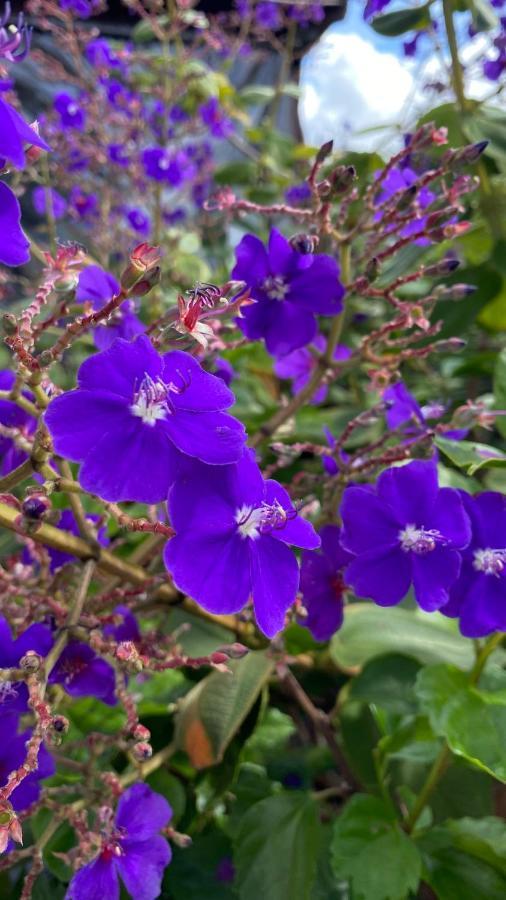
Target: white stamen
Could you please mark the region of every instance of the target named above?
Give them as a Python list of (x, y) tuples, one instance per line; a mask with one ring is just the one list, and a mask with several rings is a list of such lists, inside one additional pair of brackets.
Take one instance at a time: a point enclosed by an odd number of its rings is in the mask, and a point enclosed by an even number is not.
[(473, 566), (476, 570), (488, 575), (492, 575), (499, 577), (503, 572), (506, 562), (506, 549), (495, 549), (487, 548), (476, 550), (474, 554)]
[(170, 412), (167, 402), (168, 393), (175, 388), (172, 384), (167, 385), (159, 380), (155, 381), (148, 375), (145, 375), (140, 387), (134, 397), (134, 401), (130, 406), (130, 410), (134, 416), (141, 418), (144, 423), (152, 427), (156, 424), (157, 421), (165, 419)]
[(261, 533), (260, 530), (263, 520), (264, 513), (261, 507), (255, 508), (249, 505), (244, 505), (236, 510), (235, 520), (238, 526), (238, 531), (243, 538), (248, 538), (255, 540), (259, 538)]
[(425, 554), (434, 550), (438, 543), (446, 543), (440, 532), (434, 529), (429, 530), (422, 527), (418, 528), (413, 524), (409, 524), (399, 532), (398, 537), (403, 551), (407, 552), (411, 551), (420, 555)]
[(264, 281), (262, 286), (264, 290), (271, 299), (280, 300), (284, 299), (289, 290), (289, 286), (281, 276), (268, 276)]

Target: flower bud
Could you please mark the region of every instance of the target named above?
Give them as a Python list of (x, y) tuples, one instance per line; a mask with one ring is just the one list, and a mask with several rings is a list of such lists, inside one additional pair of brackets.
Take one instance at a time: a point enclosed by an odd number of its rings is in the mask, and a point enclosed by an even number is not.
[(146, 742), (139, 742), (133, 746), (131, 751), (133, 756), (137, 761), (142, 762), (150, 759), (153, 753), (153, 750), (150, 744)]
[(438, 352), (442, 353), (445, 352), (458, 351), (462, 349), (468, 344), (464, 339), (453, 337), (446, 340), (442, 340), (438, 341), (434, 344), (434, 349)]
[(29, 650), (20, 660), (19, 665), (22, 670), (31, 673), (35, 673), (40, 670), (42, 663), (42, 658), (39, 654), (32, 650)]
[(229, 658), (234, 659), (241, 659), (250, 652), (248, 648), (238, 642), (234, 642), (233, 644), (224, 646), (219, 648), (218, 652), (225, 655)]
[(22, 503), (22, 512), (24, 517), (32, 521), (39, 521), (45, 518), (47, 513), (51, 508), (51, 504), (49, 498), (39, 490), (27, 496)]
[(401, 192), (398, 202), (397, 200), (397, 209), (400, 211), (407, 210), (412, 204), (415, 198), (418, 191), (418, 188), (416, 184), (413, 184)]
[(116, 648), (116, 658), (123, 663), (129, 671), (136, 672), (142, 672), (143, 664), (134, 642), (130, 641), (121, 641)]
[(315, 164), (318, 166), (322, 164), (328, 156), (332, 153), (333, 147), (333, 140), (329, 140), (322, 145), (317, 152), (315, 160)]
[(70, 725), (69, 720), (65, 717), (61, 715), (56, 715), (58, 716), (54, 716), (51, 723), (54, 730), (58, 735), (62, 735), (67, 733), (69, 729)]
[(368, 282), (371, 283), (375, 281), (379, 275), (380, 267), (379, 261), (376, 257), (372, 257), (367, 263), (365, 269), (365, 276)]
[(333, 193), (338, 195), (346, 192), (350, 189), (357, 177), (355, 166), (339, 166), (330, 174), (330, 180)]
[(289, 242), (293, 249), (302, 255), (306, 255), (314, 253), (317, 248), (319, 241), (318, 235), (299, 233), (289, 238)]
[(453, 285), (437, 287), (434, 292), (440, 301), (457, 301), (463, 299), (472, 294), (477, 290), (477, 286), (463, 283), (459, 283)]
[(431, 277), (437, 277), (444, 276), (453, 272), (460, 266), (460, 260), (453, 258), (446, 258), (432, 265), (425, 267), (424, 271), (424, 275)]
[(120, 280), (121, 286), (124, 290), (128, 291), (141, 280), (145, 280), (152, 271), (157, 268), (161, 258), (161, 253), (160, 248), (151, 246), (145, 242), (138, 245), (130, 254), (130, 263), (120, 276)]
[(144, 277), (134, 285), (132, 289), (129, 290), (129, 295), (132, 297), (144, 296), (146, 294), (161, 281), (161, 267), (157, 267), (149, 273), (147, 277)]
[(487, 139), (468, 146), (459, 151), (459, 158), (469, 164), (476, 162), (485, 150), (489, 143)]
[(5, 313), (2, 317), (2, 324), (4, 333), (8, 336), (12, 336), (16, 334), (18, 327), (17, 320), (15, 315), (11, 313)]
[(136, 741), (147, 742), (150, 740), (151, 734), (148, 728), (140, 723), (138, 723), (135, 727), (132, 733), (132, 736)]

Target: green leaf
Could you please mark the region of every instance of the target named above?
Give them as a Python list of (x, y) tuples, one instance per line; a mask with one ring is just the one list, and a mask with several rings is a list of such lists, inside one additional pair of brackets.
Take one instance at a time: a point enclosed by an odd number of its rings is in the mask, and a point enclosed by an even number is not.
[(458, 441), (436, 436), (435, 444), (457, 467), (466, 469), (467, 474), (472, 475), (481, 469), (488, 467), (497, 467), (502, 468), (506, 467), (506, 456), (495, 448), (487, 445), (469, 441)]
[(195, 834), (191, 847), (183, 849), (174, 846), (172, 862), (166, 871), (161, 897), (173, 900), (203, 900), (203, 896), (208, 900), (232, 900), (238, 896), (232, 884), (219, 878), (220, 868), (231, 860), (232, 850), (230, 839), (220, 830), (215, 828), (203, 834)]
[(473, 21), (473, 26), (476, 31), (485, 31), (497, 27), (498, 23), (498, 19), (493, 9), (488, 0), (469, 0), (469, 5), (472, 13)]
[(389, 653), (399, 653), (412, 657), (422, 663), (431, 663), (439, 661), (447, 661), (465, 669), (469, 668), (473, 661), (472, 647), (468, 641), (455, 631), (454, 623), (436, 613), (426, 614), (419, 610), (409, 610), (402, 608), (382, 608), (370, 603), (359, 602), (349, 605), (345, 611), (344, 624), (331, 641), (330, 653), (337, 665), (344, 669), (352, 669), (363, 665), (373, 658)]
[[(437, 665), (423, 670), (418, 675), (416, 689), (422, 708), (427, 715), (435, 732), (445, 738), (452, 751), (499, 780), (506, 782), (506, 697), (503, 689), (498, 689), (493, 692), (480, 690), (469, 684), (463, 673), (450, 666)], [(502, 673), (502, 685), (506, 679), (506, 673)]]
[(176, 719), (175, 741), (178, 747), (186, 751), (194, 766), (202, 768), (215, 764), (221, 760), (227, 747), (254, 704), (273, 669), (273, 661), (262, 651), (250, 652), (244, 659), (230, 662), (231, 674), (215, 672), (203, 679), (182, 700)]
[(423, 6), (409, 9), (407, 8), (375, 17), (371, 23), (372, 28), (378, 33), (384, 36), (397, 36), (411, 30), (417, 30), (425, 27), (430, 24), (429, 9), (429, 3)]
[(360, 674), (352, 681), (349, 695), (351, 699), (362, 700), (367, 702), (396, 715), (405, 715), (415, 711), (416, 703), (413, 688), (419, 666), (412, 658), (396, 654), (372, 659), (368, 662)]
[(96, 731), (110, 734), (119, 731), (125, 723), (125, 713), (119, 706), (111, 707), (92, 697), (84, 697), (74, 701), (66, 707), (65, 712), (72, 724), (76, 726), (83, 734)]
[(275, 88), (271, 85), (248, 85), (239, 92), (239, 97), (249, 103), (257, 104), (270, 102), (276, 94)]
[(459, 846), (460, 840), (453, 823), (449, 822), (449, 827), (434, 828), (421, 838), (419, 845), (423, 853), (426, 874), (425, 878), (436, 893), (438, 900), (503, 900), (506, 892), (506, 879), (500, 871), (482, 860), (479, 853), (475, 856), (470, 850), (468, 844), (465, 853)]
[[(506, 410), (506, 348), (498, 355), (494, 373), (494, 388), (495, 406), (500, 409)], [(506, 438), (506, 416), (499, 416), (496, 420), (495, 424), (498, 431)]]
[(506, 877), (506, 823), (500, 818), (493, 816), (489, 816), (479, 819), (475, 819), (468, 817), (447, 822), (446, 826), (454, 838), (454, 845), (465, 852), (491, 865), (499, 871)]
[(354, 899), (359, 900), (405, 900), (411, 891), (417, 890), (422, 870), (422, 860), (417, 847), (401, 829), (395, 818), (395, 813), (378, 798), (357, 794), (349, 802), (335, 823), (332, 845), (332, 864), (336, 878), (350, 880)]
[(178, 638), (178, 643), (182, 648), (185, 654), (191, 656), (202, 656), (210, 654), (223, 645), (231, 643), (236, 639), (232, 632), (210, 621), (202, 619), (187, 612), (179, 609), (174, 609), (170, 614), (168, 620), (168, 630), (172, 632), (184, 625), (184, 629)]
[(506, 164), (506, 115), (502, 109), (490, 106), (480, 105), (464, 117), (464, 127), (471, 140), (475, 141), (488, 140), (489, 144), (486, 151), (503, 169)]
[(292, 900), (311, 900), (320, 843), (320, 827), (317, 804), (307, 795), (297, 792), (289, 793), (285, 792), (263, 800), (253, 805), (243, 817), (235, 842), (234, 860), (237, 868), (237, 885), (241, 900), (278, 900), (285, 898)]
[(441, 746), (441, 742), (435, 738), (434, 733), (426, 717), (418, 716), (405, 721), (394, 731), (379, 741), (378, 748), (382, 756), (392, 759), (406, 760), (423, 764), (430, 763), (434, 760)]

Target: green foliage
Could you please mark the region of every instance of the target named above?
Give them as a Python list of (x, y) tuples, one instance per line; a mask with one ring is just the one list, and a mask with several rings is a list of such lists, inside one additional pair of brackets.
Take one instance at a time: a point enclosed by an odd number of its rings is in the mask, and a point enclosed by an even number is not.
[(372, 26), (375, 31), (384, 36), (391, 37), (400, 35), (412, 30), (417, 30), (427, 27), (430, 23), (429, 11), (430, 5), (428, 2), (427, 4), (413, 8), (400, 9), (393, 12), (377, 16), (372, 21)]

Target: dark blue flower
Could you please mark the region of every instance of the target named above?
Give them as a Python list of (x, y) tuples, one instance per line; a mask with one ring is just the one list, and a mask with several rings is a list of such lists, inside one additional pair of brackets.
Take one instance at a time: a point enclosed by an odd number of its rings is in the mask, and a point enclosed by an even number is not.
[(304, 605), (308, 614), (303, 623), (310, 631), (317, 641), (326, 641), (341, 627), (343, 619), (343, 595), (345, 586), (342, 574), (343, 568), (353, 559), (353, 555), (343, 549), (340, 541), (341, 529), (336, 526), (328, 525), (320, 530), (321, 544), (320, 551), (304, 550), (302, 554), (300, 584)]

